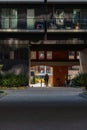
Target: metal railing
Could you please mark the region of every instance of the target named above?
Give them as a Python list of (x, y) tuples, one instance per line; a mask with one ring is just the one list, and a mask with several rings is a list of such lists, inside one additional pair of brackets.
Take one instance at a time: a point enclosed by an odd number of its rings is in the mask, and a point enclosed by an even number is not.
[(71, 30), (75, 29), (78, 30), (82, 29), (87, 30), (87, 19), (81, 19), (67, 18), (53, 18), (55, 19), (51, 19), (47, 21), (47, 29), (51, 29), (58, 30), (62, 29), (66, 30), (71, 29)]
[(15, 30), (13, 29), (28, 30), (52, 30), (50, 29), (54, 30), (58, 30), (62, 29), (66, 30), (70, 29), (68, 30), (72, 29), (71, 30), (77, 29), (78, 30), (82, 29), (83, 30), (87, 30), (87, 19), (82, 19), (66, 18), (55, 18), (49, 19), (33, 18), (25, 18), (21, 19), (17, 18), (1, 18), (0, 21), (0, 30), (7, 29), (7, 30), (10, 29)]
[(10, 29), (14, 30), (15, 29), (19, 30), (17, 29), (26, 30), (44, 30), (45, 26), (44, 28), (45, 24), (45, 21), (44, 20), (39, 18), (40, 19), (36, 18), (25, 18), (21, 19), (17, 18), (4, 18), (0, 19), (0, 29), (8, 29), (6, 30)]

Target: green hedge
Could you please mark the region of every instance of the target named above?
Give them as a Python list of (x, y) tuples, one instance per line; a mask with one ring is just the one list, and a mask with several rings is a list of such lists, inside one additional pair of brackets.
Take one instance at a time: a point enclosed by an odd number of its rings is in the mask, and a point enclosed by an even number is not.
[(27, 86), (28, 84), (28, 78), (24, 75), (23, 74), (17, 75), (11, 74), (1, 75), (0, 73), (0, 86), (11, 87), (16, 87), (23, 86)]
[(72, 84), (70, 85), (75, 86), (83, 87), (87, 88), (87, 73), (79, 73), (77, 76), (72, 79)]

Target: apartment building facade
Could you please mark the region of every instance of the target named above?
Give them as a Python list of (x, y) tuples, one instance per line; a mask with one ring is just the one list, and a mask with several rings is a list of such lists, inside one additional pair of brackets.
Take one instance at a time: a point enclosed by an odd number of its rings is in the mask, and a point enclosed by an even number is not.
[[(80, 55), (82, 57), (86, 57), (86, 52), (85, 54), (83, 50), (87, 48), (87, 2), (86, 0), (80, 1), (82, 0), (70, 0), (72, 1), (64, 0), (28, 0), (22, 1), (24, 0), (0, 0), (0, 64), (2, 64), (3, 65), (2, 70), (5, 74), (5, 72), (16, 73), (16, 74), (21, 73), (29, 73), (30, 67), (28, 66), (39, 65), (45, 65), (52, 66), (54, 71), (53, 74), (53, 78), (54, 80), (53, 85), (56, 85), (56, 80), (59, 78), (61, 81), (60, 85), (63, 85), (65, 78), (66, 74), (68, 78), (68, 67), (74, 65), (79, 64), (77, 57), (77, 53), (75, 52), (81, 52)], [(83, 63), (85, 62), (84, 58), (81, 58), (80, 61), (81, 70), (86, 72), (86, 67), (82, 67), (87, 63)], [(70, 61), (69, 57), (70, 51), (74, 51), (74, 59)], [(43, 57), (41, 59), (40, 57), (43, 53)]]

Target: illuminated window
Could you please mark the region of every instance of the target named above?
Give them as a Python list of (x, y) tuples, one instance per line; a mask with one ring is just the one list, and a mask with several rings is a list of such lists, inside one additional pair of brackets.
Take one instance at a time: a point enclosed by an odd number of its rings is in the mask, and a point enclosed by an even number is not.
[(75, 52), (73, 51), (69, 51), (69, 59), (74, 59)]
[(47, 58), (48, 60), (52, 59), (52, 51), (47, 51)]
[(36, 51), (31, 51), (31, 59), (36, 59)]
[(45, 55), (44, 51), (39, 51), (39, 59), (45, 59)]
[(79, 52), (77, 52), (77, 59), (79, 59)]

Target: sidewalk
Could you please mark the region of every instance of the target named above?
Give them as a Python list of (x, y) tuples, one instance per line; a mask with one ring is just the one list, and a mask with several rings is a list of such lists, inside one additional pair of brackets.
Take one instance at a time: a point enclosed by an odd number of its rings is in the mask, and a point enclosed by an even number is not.
[[(30, 84), (30, 87), (45, 87), (47, 86), (43, 83), (38, 83), (34, 84)], [(48, 87), (51, 87), (49, 83)]]
[(79, 94), (80, 96), (87, 99), (87, 91), (84, 92)]

